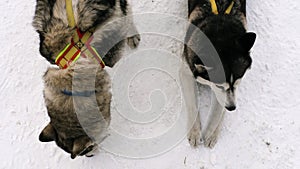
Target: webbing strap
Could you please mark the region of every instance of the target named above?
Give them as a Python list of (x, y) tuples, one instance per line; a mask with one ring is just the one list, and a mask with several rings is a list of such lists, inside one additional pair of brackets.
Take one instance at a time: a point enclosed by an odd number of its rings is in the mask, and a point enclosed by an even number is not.
[[(213, 14), (218, 15), (219, 13), (217, 5), (215, 0), (210, 0), (211, 8)], [(234, 1), (233, 0), (227, 9), (226, 8), (225, 14), (230, 14), (232, 10), (234, 5)]]
[(72, 2), (72, 0), (65, 0), (66, 5), (66, 9), (68, 21), (69, 26), (75, 29), (72, 38), (71, 43), (66, 46), (58, 55), (56, 58), (55, 62), (60, 68), (65, 69), (71, 64), (74, 62), (82, 55), (85, 57), (87, 56), (91, 58), (96, 62), (100, 64), (104, 69), (105, 65), (101, 57), (98, 53), (90, 44), (93, 38), (93, 33), (94, 29), (93, 28), (88, 31), (84, 32), (82, 32), (77, 28), (76, 27), (75, 19), (73, 11)]

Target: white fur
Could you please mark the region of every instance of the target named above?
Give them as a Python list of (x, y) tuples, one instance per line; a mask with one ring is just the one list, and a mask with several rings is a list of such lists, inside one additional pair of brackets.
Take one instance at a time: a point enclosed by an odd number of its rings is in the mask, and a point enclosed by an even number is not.
[[(233, 88), (234, 86), (233, 92), (230, 88), (230, 85), (227, 83), (220, 84), (216, 84), (205, 79), (197, 76), (196, 81), (200, 84), (210, 86), (213, 92), (212, 104), (208, 121), (207, 127), (203, 129), (202, 136), (201, 138), (201, 134), (200, 130), (201, 128), (200, 119), (199, 115), (197, 116), (196, 121), (193, 126), (189, 133), (188, 138), (190, 143), (192, 147), (198, 146), (201, 142), (202, 139), (204, 141), (204, 145), (208, 147), (213, 148), (217, 141), (217, 137), (220, 130), (221, 123), (223, 119), (225, 111), (225, 107), (235, 106), (236, 104), (236, 89), (239, 84), (241, 80), (241, 79), (236, 80), (234, 83)], [(197, 67), (201, 69), (203, 68), (201, 67)], [(231, 80), (233, 81), (233, 76)], [(195, 94), (197, 93), (196, 91)]]

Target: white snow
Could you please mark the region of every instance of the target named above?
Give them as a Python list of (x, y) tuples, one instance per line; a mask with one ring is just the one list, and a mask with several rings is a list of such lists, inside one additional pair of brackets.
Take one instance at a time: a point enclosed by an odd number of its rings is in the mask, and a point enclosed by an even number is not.
[[(119, 149), (118, 155), (103, 150), (96, 156), (92, 158), (79, 157), (73, 160), (53, 143), (42, 143), (38, 141), (38, 135), (49, 120), (43, 100), (42, 90), (43, 86), (42, 76), (49, 65), (38, 53), (39, 39), (31, 24), (34, 12), (35, 0), (23, 1), (13, 1), (3, 0), (0, 6), (0, 45), (2, 49), (0, 66), (2, 73), (0, 80), (0, 108), (1, 112), (0, 129), (0, 168), (6, 169), (19, 168), (30, 168), (34, 169), (43, 168), (65, 168), (138, 169), (294, 169), (300, 168), (300, 119), (299, 115), (300, 105), (300, 54), (299, 50), (300, 46), (300, 1), (283, 1), (279, 0), (269, 1), (258, 0), (254, 1), (248, 0), (247, 7), (248, 29), (257, 33), (258, 37), (252, 52), (253, 64), (251, 70), (247, 72), (239, 88), (238, 107), (236, 112), (226, 113), (221, 133), (215, 149), (208, 149), (201, 146), (196, 149), (191, 148), (186, 139), (172, 140), (173, 136), (162, 141), (155, 140), (150, 143), (150, 147), (154, 146), (153, 150), (142, 147), (126, 147), (122, 141), (113, 140), (107, 149), (114, 151), (113, 147), (128, 149)], [(152, 138), (167, 132), (172, 128), (182, 113), (181, 108), (180, 84), (177, 76), (182, 48), (180, 41), (184, 36), (184, 25), (162, 18), (153, 17), (152, 22), (144, 21), (139, 14), (135, 19), (139, 32), (148, 32), (142, 35), (142, 39), (139, 49), (133, 51), (127, 48), (124, 59), (111, 71), (114, 76), (114, 86), (113, 91), (120, 91), (124, 88), (124, 93), (114, 93), (114, 101), (112, 105), (112, 129), (131, 138)], [(172, 15), (186, 20), (187, 10), (187, 2), (180, 0), (131, 0), (134, 14), (151, 12)], [(160, 117), (152, 123), (145, 125), (137, 123), (131, 124), (119, 114), (118, 108), (125, 104), (117, 98), (128, 95), (133, 112), (125, 112), (130, 115), (134, 112), (151, 112), (151, 105), (163, 114), (153, 114)], [(160, 153), (165, 150), (170, 150), (150, 158), (137, 159), (123, 157), (124, 153), (140, 153), (144, 156)], [(154, 30), (161, 32), (169, 30), (170, 37), (149, 32)], [(136, 71), (127, 79), (122, 76), (127, 70)], [(152, 118), (151, 114), (143, 114), (147, 117)], [(180, 128), (177, 134), (182, 134)], [(122, 80), (126, 88), (122, 87)], [(185, 121), (181, 121), (182, 127)], [(180, 38), (175, 41), (174, 37)], [(163, 147), (157, 145), (168, 145)]]

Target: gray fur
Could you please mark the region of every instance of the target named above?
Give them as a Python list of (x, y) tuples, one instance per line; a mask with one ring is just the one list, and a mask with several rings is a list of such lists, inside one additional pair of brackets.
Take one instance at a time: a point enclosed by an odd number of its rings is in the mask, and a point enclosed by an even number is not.
[[(85, 155), (89, 156), (97, 147), (97, 146), (107, 135), (106, 131), (110, 122), (110, 106), (111, 100), (110, 85), (110, 78), (106, 71), (91, 61), (91, 59), (81, 57), (78, 61), (67, 69), (49, 68), (44, 76), (45, 87), (44, 92), (45, 103), (47, 108), (50, 119), (50, 123), (44, 128), (39, 137), (41, 142), (55, 141), (57, 145), (70, 154), (72, 159), (79, 155)], [(95, 47), (107, 66), (113, 67), (116, 62), (121, 58), (121, 52), (125, 41), (132, 48), (138, 47), (140, 37), (133, 23), (130, 9), (126, 0), (73, 0), (73, 9), (77, 26), (83, 32), (95, 27), (94, 38), (91, 45)], [(65, 0), (37, 0), (36, 8), (33, 25), (40, 36), (40, 54), (54, 65), (56, 57), (59, 53), (70, 41), (75, 28), (71, 28), (68, 24), (65, 7)], [(61, 93), (65, 90), (71, 91), (75, 89), (80, 91), (83, 90), (95, 91), (95, 94), (87, 97), (71, 96)], [(129, 14), (127, 18), (119, 22), (115, 21)]]
[[(96, 28), (92, 44), (96, 49), (103, 59), (107, 66), (113, 67), (116, 62), (121, 58), (120, 54), (125, 42), (132, 48), (138, 46), (140, 40), (140, 36), (133, 23), (131, 9), (129, 8), (127, 2), (125, 8), (123, 3), (123, 7), (120, 3), (120, 0), (73, 0), (73, 9), (77, 26), (83, 32), (88, 30), (91, 28)], [(47, 59), (50, 63), (54, 64), (55, 58), (64, 47), (70, 42), (74, 28), (69, 27), (66, 15), (65, 4), (65, 0), (37, 0), (36, 10), (33, 22), (34, 27), (40, 36), (40, 54)], [(123, 13), (126, 9), (127, 13)], [(123, 17), (125, 19), (118, 20)]]
[[(56, 141), (57, 145), (69, 153), (75, 158), (79, 153), (90, 146), (96, 146), (95, 140), (100, 137), (104, 138), (106, 130), (110, 122), (110, 105), (111, 99), (110, 86), (110, 78), (106, 71), (97, 65), (93, 65), (89, 59), (80, 58), (76, 63), (67, 69), (49, 68), (44, 77), (45, 84), (44, 95), (45, 101), (50, 119), (50, 123), (43, 131), (40, 136), (40, 141)], [(84, 97), (74, 100), (74, 96), (69, 96), (62, 93), (63, 90), (67, 90), (72, 91), (72, 87), (78, 90), (88, 90), (95, 91), (95, 101), (93, 97)], [(82, 124), (89, 124), (84, 129), (82, 128)], [(50, 124), (53, 129), (51, 131), (47, 130)], [(91, 80), (95, 80), (95, 84), (90, 84)], [(81, 112), (87, 114), (78, 114)], [(75, 77), (77, 80), (73, 81)], [(80, 123), (78, 117), (80, 117)], [(95, 117), (97, 118), (95, 123)]]

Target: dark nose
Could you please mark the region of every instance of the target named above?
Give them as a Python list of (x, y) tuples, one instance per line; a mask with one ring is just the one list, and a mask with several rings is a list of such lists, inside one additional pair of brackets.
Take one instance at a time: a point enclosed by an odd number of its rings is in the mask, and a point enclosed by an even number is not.
[(226, 109), (229, 111), (234, 111), (236, 108), (236, 106), (232, 105), (234, 106), (226, 106)]

